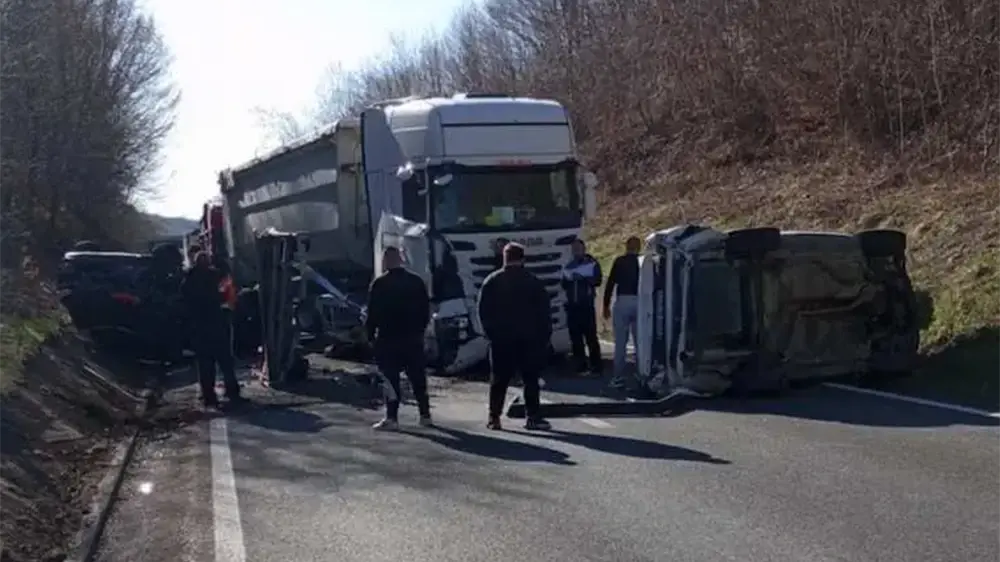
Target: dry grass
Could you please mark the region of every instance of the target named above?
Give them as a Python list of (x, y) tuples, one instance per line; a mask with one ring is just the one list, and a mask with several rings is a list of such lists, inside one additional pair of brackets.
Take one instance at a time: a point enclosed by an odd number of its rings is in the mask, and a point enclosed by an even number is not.
[(59, 332), (64, 325), (61, 316), (57, 314), (32, 318), (0, 315), (0, 395), (6, 395), (22, 379), (25, 362), (39, 350), (45, 341)]
[[(867, 168), (843, 158), (803, 167), (772, 165), (752, 168), (736, 167), (663, 178), (656, 186), (628, 196), (606, 200), (599, 219), (588, 228), (592, 252), (606, 265), (620, 250), (627, 236), (686, 222), (700, 222), (723, 228), (772, 225), (787, 229), (836, 230), (849, 231), (885, 227), (902, 229), (909, 235), (909, 266), (918, 290), (927, 290), (934, 298), (935, 311), (932, 322), (922, 335), (922, 346), (928, 357), (982, 355), (977, 353), (955, 354), (956, 341), (992, 345), (992, 355), (997, 355), (995, 331), (1000, 322), (1000, 196), (995, 177), (937, 172)], [(995, 401), (997, 383), (996, 361), (976, 360), (974, 365), (963, 364), (963, 371), (973, 380), (964, 394), (988, 395)], [(954, 361), (931, 361), (938, 375), (921, 377), (937, 381)]]

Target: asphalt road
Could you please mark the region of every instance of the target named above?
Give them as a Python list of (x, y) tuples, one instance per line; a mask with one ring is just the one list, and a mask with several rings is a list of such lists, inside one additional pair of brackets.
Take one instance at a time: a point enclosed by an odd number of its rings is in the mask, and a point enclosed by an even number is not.
[[(130, 474), (97, 559), (107, 562), (387, 561), (488, 562), (794, 561), (994, 562), (1000, 558), (1000, 431), (993, 420), (828, 388), (814, 388), (771, 401), (721, 402), (674, 419), (555, 419), (552, 433), (527, 434), (511, 419), (503, 433), (489, 432), (483, 426), (484, 384), (437, 384), (433, 398), (438, 429), (411, 428), (400, 434), (375, 434), (368, 428), (380, 412), (329, 401), (254, 407), (236, 415), (197, 421), (145, 444)], [(594, 386), (589, 382), (550, 383), (548, 399), (585, 400)], [(415, 427), (416, 413), (412, 407), (404, 409), (401, 421)], [(553, 388), (575, 393), (572, 397), (551, 392)]]

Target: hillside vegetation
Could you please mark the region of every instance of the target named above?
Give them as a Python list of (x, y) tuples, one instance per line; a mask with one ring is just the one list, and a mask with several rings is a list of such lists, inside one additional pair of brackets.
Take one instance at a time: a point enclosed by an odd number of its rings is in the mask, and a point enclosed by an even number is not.
[[(934, 295), (937, 310), (923, 343), (931, 354), (974, 335), (995, 355), (1000, 309), (998, 258), (998, 100), (1000, 96), (1000, 19), (995, 1), (811, 0), (790, 3), (771, 0), (708, 2), (696, 0), (488, 0), (462, 9), (444, 31), (415, 40), (397, 39), (386, 54), (353, 73), (332, 70), (312, 118), (326, 122), (376, 99), (457, 91), (503, 92), (559, 99), (570, 108), (586, 162), (604, 180), (602, 217), (587, 228), (593, 251), (607, 262), (627, 236), (689, 220), (731, 227), (769, 224), (789, 228), (846, 229), (897, 227), (909, 233), (911, 268), (917, 284)], [(977, 396), (997, 395), (996, 359), (950, 375), (957, 378), (972, 369), (983, 375), (968, 384)]]

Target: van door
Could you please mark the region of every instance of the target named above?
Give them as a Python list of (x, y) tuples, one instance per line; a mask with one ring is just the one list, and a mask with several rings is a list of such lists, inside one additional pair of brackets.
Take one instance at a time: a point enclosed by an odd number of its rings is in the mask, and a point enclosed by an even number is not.
[(403, 215), (402, 181), (396, 175), (398, 168), (404, 164), (406, 159), (390, 128), (383, 111), (372, 108), (361, 113), (361, 127), (362, 165), (365, 181), (366, 196), (371, 233), (373, 240), (383, 213), (399, 216)]

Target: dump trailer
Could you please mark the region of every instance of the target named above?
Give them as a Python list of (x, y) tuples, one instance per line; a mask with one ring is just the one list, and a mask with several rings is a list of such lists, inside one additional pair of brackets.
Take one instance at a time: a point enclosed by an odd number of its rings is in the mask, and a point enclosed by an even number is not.
[(475, 310), (478, 289), (495, 264), (493, 247), (498, 238), (520, 242), (527, 248), (527, 266), (550, 287), (553, 330), (553, 352), (568, 353), (570, 344), (559, 284), (560, 267), (569, 259), (571, 242), (578, 236), (586, 217), (595, 211), (595, 177), (578, 163), (571, 122), (564, 107), (554, 101), (494, 95), (461, 95), (445, 98), (408, 98), (377, 103), (354, 118), (343, 119), (306, 138), (219, 175), (222, 200), (217, 227), (223, 231), (236, 280), (243, 286), (255, 285), (272, 272), (261, 271), (262, 262), (276, 268), (276, 256), (298, 260), (294, 269), (310, 280), (309, 289), (296, 297), (295, 326), (306, 332), (341, 333), (362, 321), (367, 286), (382, 270), (380, 255), (387, 244), (400, 248), (409, 268), (425, 280), (432, 298), (432, 322), (427, 331), (426, 350), (431, 364), (448, 373), (462, 370), (486, 358), (488, 347)]

